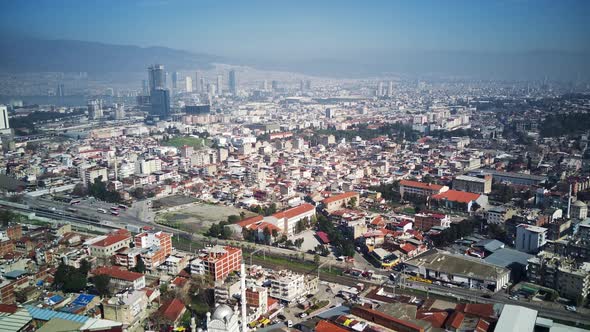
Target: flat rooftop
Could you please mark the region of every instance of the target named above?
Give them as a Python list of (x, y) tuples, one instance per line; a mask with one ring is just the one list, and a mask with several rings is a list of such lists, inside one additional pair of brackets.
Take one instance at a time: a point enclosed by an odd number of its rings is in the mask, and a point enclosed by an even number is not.
[(442, 272), (448, 274), (461, 276), (471, 278), (491, 281), (495, 281), (501, 276), (510, 272), (509, 269), (487, 263), (480, 259), (466, 256), (454, 255), (446, 252), (433, 249), (406, 262), (406, 264), (417, 267), (423, 267), (427, 269)]

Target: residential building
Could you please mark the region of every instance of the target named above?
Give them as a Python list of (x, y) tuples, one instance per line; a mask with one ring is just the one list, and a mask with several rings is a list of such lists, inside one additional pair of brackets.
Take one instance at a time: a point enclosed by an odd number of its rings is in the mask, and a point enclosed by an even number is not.
[(400, 188), (400, 194), (402, 199), (407, 198), (407, 196), (422, 197), (426, 198), (436, 194), (440, 194), (450, 189), (446, 186), (440, 185), (407, 180), (401, 180), (399, 184)]
[(476, 177), (463, 175), (457, 176), (453, 179), (452, 186), (454, 190), (464, 191), (473, 193), (482, 194), (489, 194), (492, 189), (492, 176), (488, 174), (481, 177)]
[(208, 274), (212, 276), (215, 281), (223, 281), (231, 272), (240, 270), (240, 266), (242, 259), (242, 249), (228, 246), (215, 246), (204, 249), (197, 258), (190, 262), (191, 274), (201, 275)]
[(358, 205), (360, 197), (359, 193), (355, 192), (347, 192), (335, 195), (327, 198), (322, 201), (324, 208), (328, 213), (335, 211), (347, 206), (352, 201), (356, 201), (355, 206), (359, 206)]
[(271, 297), (278, 299), (287, 303), (291, 303), (301, 297), (307, 294), (313, 294), (317, 291), (318, 283), (317, 277), (303, 275), (287, 270), (276, 271), (276, 272), (269, 276), (271, 286), (269, 289)]
[(446, 228), (450, 227), (451, 222), (450, 217), (445, 214), (439, 213), (430, 212), (426, 211), (421, 213), (416, 214), (414, 220), (414, 229), (420, 230), (424, 232), (428, 232), (432, 227), (439, 227)]
[(516, 249), (528, 253), (535, 253), (539, 251), (545, 244), (547, 240), (547, 228), (524, 224), (517, 225), (515, 244)]
[(130, 292), (129, 291), (112, 297), (103, 303), (103, 318), (111, 320), (121, 322), (123, 323), (125, 328), (129, 329), (139, 323), (147, 316), (147, 311), (148, 299), (144, 290), (135, 290)]
[(112, 267), (100, 267), (96, 269), (91, 272), (93, 276), (106, 274), (105, 275), (111, 276), (110, 285), (117, 291), (132, 288), (130, 289), (139, 290), (145, 288), (146, 284), (144, 275), (140, 273), (130, 271), (122, 269), (118, 267), (110, 266)]
[(118, 230), (114, 232), (104, 236), (100, 236), (92, 240), (89, 245), (90, 251), (90, 255), (94, 257), (105, 259), (109, 259), (118, 251), (124, 248), (129, 247), (132, 239), (131, 235), (128, 231), (124, 230)]
[(484, 214), (488, 224), (504, 224), (504, 222), (512, 217), (516, 212), (516, 210), (509, 207), (499, 206), (494, 206), (487, 209)]
[(536, 284), (553, 289), (559, 292), (560, 296), (575, 301), (581, 296), (587, 298), (590, 292), (590, 264), (586, 263), (581, 264), (560, 255), (544, 251), (540, 251), (535, 257), (528, 259), (528, 267), (527, 274), (530, 281)]

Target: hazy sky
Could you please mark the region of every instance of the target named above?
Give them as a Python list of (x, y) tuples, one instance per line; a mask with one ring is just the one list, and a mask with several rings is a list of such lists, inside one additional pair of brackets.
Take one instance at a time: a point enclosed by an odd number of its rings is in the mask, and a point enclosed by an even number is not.
[(71, 39), (146, 46), (163, 46), (234, 57), (287, 57), (291, 58), (328, 57), (345, 54), (366, 54), (396, 50), (430, 50), (515, 52), (535, 50), (590, 51), (590, 1), (559, 0), (535, 1), (520, 0), (486, 1), (469, 0), (461, 1), (355, 1), (339, 0), (291, 1), (271, 0), (267, 1), (179, 0), (30, 0), (1, 0), (0, 5), (0, 32), (51, 39)]

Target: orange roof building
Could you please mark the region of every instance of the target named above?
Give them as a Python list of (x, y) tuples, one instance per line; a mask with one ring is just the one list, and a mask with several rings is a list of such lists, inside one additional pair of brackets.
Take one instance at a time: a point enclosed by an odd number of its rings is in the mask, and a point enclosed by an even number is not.
[(321, 201), (325, 210), (330, 213), (344, 207), (354, 198), (356, 199), (356, 203), (357, 205), (360, 197), (358, 192), (346, 192), (341, 194), (340, 194), (329, 197)]

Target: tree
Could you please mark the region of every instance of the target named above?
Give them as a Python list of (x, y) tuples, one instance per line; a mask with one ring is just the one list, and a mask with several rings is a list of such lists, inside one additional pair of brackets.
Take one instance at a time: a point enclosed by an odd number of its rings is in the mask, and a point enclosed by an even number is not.
[(263, 229), (263, 232), (265, 240), (266, 243), (269, 244), (271, 239), (271, 232), (268, 226)]
[(82, 197), (87, 195), (87, 191), (86, 187), (81, 183), (77, 183), (79, 184), (76, 184), (72, 191), (72, 193), (73, 195)]
[(295, 233), (300, 233), (305, 230), (305, 225), (303, 220), (301, 219), (296, 222), (295, 231)]
[(6, 226), (14, 222), (20, 222), (22, 218), (22, 216), (18, 214), (8, 210), (0, 210), (0, 223), (4, 226)]
[(576, 306), (580, 307), (584, 305), (585, 303), (586, 298), (581, 294), (576, 298)]
[(99, 295), (103, 297), (110, 295), (110, 286), (109, 288), (111, 278), (109, 275), (103, 274), (99, 274), (101, 275), (98, 275), (93, 278), (93, 282)]
[(227, 219), (228, 223), (233, 224), (239, 222), (241, 220), (240, 216), (236, 215), (229, 215)]
[(304, 241), (304, 239), (303, 238), (299, 238), (294, 241), (294, 246), (298, 248), (299, 249), (300, 249)]
[(141, 256), (139, 255), (137, 259), (137, 261), (135, 266), (133, 269), (134, 271), (139, 273), (143, 273), (146, 271), (146, 267), (144, 262)]
[(356, 197), (352, 197), (349, 202), (349, 206), (352, 208), (355, 208), (356, 207), (358, 202), (357, 203), (357, 199)]
[(27, 302), (28, 298), (25, 289), (21, 289), (23, 290), (15, 291), (14, 293), (16, 301), (21, 304)]
[(86, 259), (82, 259), (80, 263), (80, 267), (79, 269), (82, 274), (87, 276), (91, 268), (91, 264)]

